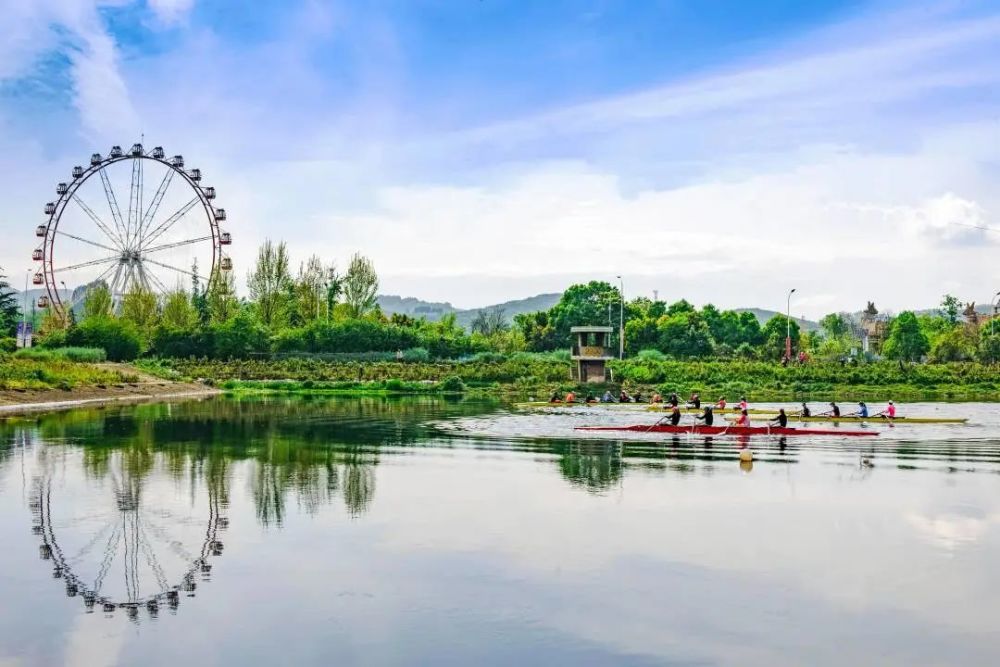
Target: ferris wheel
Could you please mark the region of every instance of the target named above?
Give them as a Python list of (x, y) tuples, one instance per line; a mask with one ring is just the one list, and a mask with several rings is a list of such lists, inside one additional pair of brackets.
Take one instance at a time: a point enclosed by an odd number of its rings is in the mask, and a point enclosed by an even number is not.
[[(182, 155), (167, 157), (162, 146), (147, 150), (138, 142), (126, 152), (114, 145), (107, 156), (92, 154), (88, 166), (73, 166), (71, 182), (60, 182), (56, 188), (57, 200), (45, 205), (46, 222), (35, 229), (40, 245), (33, 250), (33, 260), (41, 264), (33, 279), (33, 284), (45, 287), (46, 294), (37, 299), (38, 307), (53, 307), (62, 317), (84, 298), (87, 289), (72, 289), (104, 282), (117, 305), (124, 294), (138, 287), (160, 295), (196, 280), (210, 284), (233, 266), (225, 248), (231, 244), (231, 234), (221, 227), (226, 221), (225, 209), (215, 207), (216, 188), (203, 185), (200, 168), (187, 169)], [(159, 183), (150, 197), (145, 182)]]

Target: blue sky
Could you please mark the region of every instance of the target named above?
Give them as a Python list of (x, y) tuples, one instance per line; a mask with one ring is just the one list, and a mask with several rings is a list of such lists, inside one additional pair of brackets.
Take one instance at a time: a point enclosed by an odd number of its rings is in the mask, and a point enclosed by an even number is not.
[(857, 309), (871, 298), (891, 309), (934, 304), (946, 290), (981, 303), (1000, 288), (996, 235), (967, 225), (998, 226), (1000, 150), (1000, 6), (986, 2), (662, 2), (465, 0), (449, 2), (220, 2), (213, 0), (50, 0), (34, 3), (0, 0), (0, 165), (0, 226), (16, 242), (0, 248), (0, 263), (13, 275), (27, 269), (41, 207), (71, 166), (114, 144), (128, 145), (140, 135), (201, 165), (230, 215), (238, 277), (244, 276), (258, 243), (267, 237), (287, 239), (296, 261), (314, 252), (341, 265), (355, 250), (372, 256), (383, 278), (383, 291), (472, 306), (563, 288), (569, 281), (626, 274), (628, 291), (734, 306), (779, 306), (789, 285), (798, 287), (800, 313), (812, 317), (837, 308)]

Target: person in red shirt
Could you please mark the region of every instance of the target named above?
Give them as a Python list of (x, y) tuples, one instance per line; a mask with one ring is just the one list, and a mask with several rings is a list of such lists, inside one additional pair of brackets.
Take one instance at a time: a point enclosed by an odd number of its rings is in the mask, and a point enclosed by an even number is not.
[(889, 401), (886, 409), (882, 412), (877, 415), (888, 419), (894, 419), (896, 416), (896, 408), (893, 401)]
[(576, 397), (574, 392), (571, 391), (566, 394), (564, 401), (566, 403), (575, 403), (576, 401)]
[(745, 397), (741, 397), (740, 403), (739, 404), (739, 408), (744, 411), (748, 410), (748, 405), (747, 401)]
[(726, 398), (723, 395), (717, 402), (715, 406), (718, 409), (725, 409), (727, 404)]
[(750, 427), (750, 420), (747, 409), (742, 409), (739, 419), (735, 423), (736, 426), (743, 427)]

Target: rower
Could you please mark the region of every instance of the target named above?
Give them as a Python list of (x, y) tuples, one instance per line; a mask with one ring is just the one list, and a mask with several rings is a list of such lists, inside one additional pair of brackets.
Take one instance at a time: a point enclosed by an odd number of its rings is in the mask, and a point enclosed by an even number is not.
[(721, 409), (723, 410), (726, 408), (727, 402), (725, 397), (723, 396), (716, 402), (715, 406), (717, 409)]
[(799, 416), (804, 417), (811, 417), (811, 412), (807, 404), (804, 401), (801, 405), (801, 408)]
[(588, 393), (586, 397), (585, 402), (588, 404), (596, 403), (597, 399), (592, 393)]
[(602, 402), (605, 403), (613, 403), (614, 399), (610, 391), (611, 390), (606, 390), (606, 391), (602, 398)]
[(549, 400), (549, 403), (561, 403), (562, 399), (560, 398), (558, 390), (554, 390)]
[(576, 401), (576, 396), (574, 392), (573, 391), (569, 391), (566, 395), (564, 399), (565, 404), (566, 403), (575, 403)]
[(858, 405), (858, 410), (852, 415), (861, 418), (869, 418), (869, 412), (865, 402), (861, 401)]
[(631, 402), (631, 398), (624, 389), (621, 389), (619, 397), (619, 403), (626, 403)]
[(770, 423), (775, 424), (780, 427), (783, 428), (787, 427), (788, 418), (783, 408), (779, 410), (778, 415), (774, 418), (770, 420)]
[(831, 409), (823, 413), (822, 412), (822, 416), (831, 416), (837, 418), (841, 416), (841, 412), (839, 407), (834, 401), (829, 404)]
[(654, 392), (651, 398), (650, 403), (653, 404), (659, 404), (663, 402), (663, 398), (662, 397), (658, 392)]
[(703, 413), (699, 415), (695, 415), (695, 419), (704, 422), (704, 425), (708, 426), (712, 426), (714, 422), (714, 414), (712, 406), (706, 405), (703, 409)]
[(668, 400), (669, 405), (673, 407), (677, 407), (679, 404), (679, 399), (676, 393), (672, 393), (669, 399)]
[(744, 397), (741, 397), (739, 405), (739, 409), (745, 412), (748, 408), (748, 404), (747, 400), (744, 395)]
[(735, 426), (742, 427), (750, 427), (750, 418), (747, 409), (743, 409), (738, 419), (735, 423)]
[(674, 405), (668, 418), (668, 423), (672, 426), (676, 426), (679, 424), (681, 417), (681, 413), (678, 406)]
[(688, 401), (687, 407), (696, 409), (700, 409), (701, 405), (700, 396), (697, 392), (692, 394)]
[(642, 398), (641, 391), (637, 391), (632, 398), (632, 400), (636, 403), (642, 403)]
[(886, 409), (882, 414), (885, 417), (889, 419), (895, 419), (896, 415), (896, 408), (893, 401), (890, 400)]

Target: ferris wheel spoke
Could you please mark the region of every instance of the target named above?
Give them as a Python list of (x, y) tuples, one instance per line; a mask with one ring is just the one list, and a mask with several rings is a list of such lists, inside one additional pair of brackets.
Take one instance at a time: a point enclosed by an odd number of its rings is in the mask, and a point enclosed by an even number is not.
[[(73, 310), (77, 305), (85, 299), (88, 290), (82, 290), (79, 296), (72, 300), (66, 310), (69, 311)], [(99, 282), (105, 279), (115, 267), (114, 264), (103, 271), (94, 282)], [(120, 266), (120, 264), (116, 266)]]
[(173, 176), (176, 172), (172, 169), (168, 169), (146, 211), (139, 229), (139, 238), (140, 244), (142, 243), (144, 230), (147, 230), (156, 214), (163, 199), (172, 181)]
[[(115, 236), (110, 229), (100, 218), (78, 195), (74, 193), (72, 199), (111, 241), (116, 244), (119, 248), (123, 247), (123, 243), (121, 239)], [(69, 234), (65, 235), (82, 240)], [(60, 232), (64, 234), (65, 232)]]
[(121, 256), (119, 255), (113, 255), (113, 256), (66, 266), (52, 269), (52, 273), (62, 272), (102, 264), (119, 260)]
[(97, 247), (114, 252), (118, 253), (122, 252), (120, 248), (115, 248), (93, 241), (84, 238), (61, 230), (56, 230), (57, 234), (91, 245)]
[(126, 241), (127, 247), (130, 247), (137, 236), (138, 226), (140, 221), (142, 201), (141, 202), (142, 186), (142, 166), (143, 160), (139, 159), (135, 159), (132, 163), (132, 174), (130, 188), (129, 204), (128, 215), (126, 221)]
[(146, 270), (146, 275), (151, 281), (155, 283), (157, 287), (161, 292), (161, 293), (165, 294), (169, 291), (161, 280), (151, 271)]
[(144, 256), (150, 253), (157, 252), (164, 250), (171, 249), (183, 246), (206, 241), (211, 240), (215, 237), (211, 235), (170, 243), (143, 249), (141, 254)]
[(148, 258), (144, 258), (142, 261), (146, 263), (152, 264), (160, 267), (172, 270), (185, 275), (193, 277), (197, 277), (198, 275), (188, 270), (183, 269), (164, 263), (152, 260)]
[(93, 590), (95, 595), (99, 594), (105, 578), (117, 552), (121, 537), (120, 525), (116, 520), (114, 530), (105, 545), (104, 555), (93, 586)]
[(142, 249), (142, 245), (149, 244), (168, 230), (189, 212), (196, 204), (200, 202), (200, 198), (195, 196), (157, 226), (140, 244), (140, 250)]
[(139, 526), (140, 533), (139, 537), (146, 561), (156, 578), (161, 591), (167, 590), (169, 587), (165, 573), (156, 556), (155, 552), (152, 547), (142, 523)]
[(111, 213), (117, 229), (119, 237), (124, 245), (127, 236), (125, 232), (125, 227), (115, 194), (106, 170), (107, 169), (101, 168), (99, 173)]

